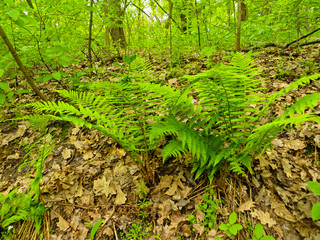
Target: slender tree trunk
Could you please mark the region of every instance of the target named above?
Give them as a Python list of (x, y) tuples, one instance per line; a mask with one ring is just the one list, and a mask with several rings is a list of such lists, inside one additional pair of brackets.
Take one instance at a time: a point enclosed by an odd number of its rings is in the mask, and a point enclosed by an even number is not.
[(200, 26), (198, 13), (197, 6), (197, 0), (195, 0), (194, 4), (195, 3), (196, 12), (197, 24), (198, 39), (198, 45), (201, 50), (201, 41)]
[(18, 65), (20, 69), (23, 73), (31, 87), (34, 91), (42, 100), (47, 101), (48, 101), (47, 97), (43, 95), (34, 82), (31, 77), (30, 74), (24, 66), (16, 52), (7, 36), (1, 26), (0, 24), (0, 34), (2, 38), (7, 46), (13, 57)]
[[(89, 33), (88, 50), (88, 57), (89, 65), (91, 69), (91, 72), (93, 67), (92, 62), (92, 56), (91, 51), (92, 51), (91, 47), (92, 39), (92, 33), (93, 17), (93, 12), (94, 11), (90, 10), (90, 14), (89, 29)], [(93, 7), (94, 0), (91, 0), (90, 3), (90, 7)]]
[[(106, 44), (107, 50), (108, 52), (111, 46), (110, 39), (110, 26), (109, 28), (108, 24), (106, 24), (105, 28), (105, 32)], [(104, 5), (105, 17), (109, 16), (108, 15), (108, 0), (104, 0), (104, 4), (103, 7)]]
[(241, 0), (238, 0), (238, 21), (237, 25), (236, 42), (236, 51), (240, 51), (241, 49), (241, 12), (242, 14), (241, 10), (241, 6), (242, 6)]
[(34, 9), (34, 7), (31, 0), (27, 0), (27, 2), (30, 8)]
[(172, 47), (173, 49), (172, 42), (172, 12), (173, 4), (171, 0), (168, 0), (169, 6), (169, 17), (168, 21), (169, 25), (170, 37), (170, 53), (172, 56)]

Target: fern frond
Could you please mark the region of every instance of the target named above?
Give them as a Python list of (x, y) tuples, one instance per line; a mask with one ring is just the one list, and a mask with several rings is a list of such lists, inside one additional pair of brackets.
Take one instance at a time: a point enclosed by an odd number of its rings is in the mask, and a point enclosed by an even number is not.
[(187, 151), (182, 145), (181, 141), (173, 140), (172, 140), (162, 149), (162, 153), (163, 161), (164, 163), (166, 159), (172, 156), (176, 158), (178, 157), (182, 157), (182, 154), (186, 154), (187, 152)]
[(300, 99), (295, 103), (288, 108), (281, 116), (281, 120), (288, 116), (292, 118), (294, 114), (300, 114), (300, 115), (304, 114), (305, 111), (307, 107), (314, 109), (317, 105), (320, 100), (320, 93), (312, 93), (314, 94), (309, 94), (305, 96)]
[(316, 80), (316, 79), (320, 78), (320, 74), (314, 74), (316, 75), (306, 76), (301, 78), (297, 80), (296, 81), (296, 82), (290, 85), (284, 89), (280, 90), (280, 91), (275, 93), (270, 97), (268, 102), (263, 108), (260, 112), (260, 114), (264, 115), (266, 111), (268, 111), (269, 106), (278, 98), (284, 95), (293, 90), (298, 88), (298, 87), (303, 85), (308, 84), (312, 81)]

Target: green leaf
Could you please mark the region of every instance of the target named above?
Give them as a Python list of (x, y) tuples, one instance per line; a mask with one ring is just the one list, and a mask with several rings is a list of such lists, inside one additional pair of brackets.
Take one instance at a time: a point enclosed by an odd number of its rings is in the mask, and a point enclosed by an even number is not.
[(122, 68), (124, 68), (126, 67), (122, 65), (117, 62), (115, 62), (114, 65)]
[(56, 73), (52, 73), (52, 77), (59, 81), (61, 80), (61, 73), (59, 72), (54, 72)]
[(30, 91), (26, 89), (19, 89), (21, 90), (17, 90), (18, 95), (19, 94), (23, 94), (30, 93)]
[(229, 228), (229, 232), (234, 235), (237, 235), (237, 232), (243, 228), (243, 226), (239, 224), (235, 224), (233, 225)]
[(2, 77), (4, 73), (4, 70), (2, 69), (0, 69), (0, 77)]
[(12, 100), (13, 96), (14, 96), (14, 92), (12, 91), (8, 93), (7, 92), (7, 96), (8, 100)]
[(8, 92), (10, 89), (9, 85), (7, 83), (1, 82), (0, 83), (0, 89), (1, 89), (6, 92)]
[(309, 181), (308, 183), (307, 181), (308, 186), (312, 192), (320, 196), (320, 183), (313, 181)]
[(105, 219), (101, 219), (95, 223), (91, 231), (90, 235), (90, 239), (93, 240), (94, 240), (94, 237), (98, 229), (104, 220)]
[(6, 95), (0, 92), (0, 104), (4, 104), (6, 97)]
[(264, 234), (264, 229), (262, 225), (260, 224), (256, 224), (254, 229), (254, 233), (257, 238), (260, 239)]
[(7, 15), (8, 15), (15, 20), (17, 20), (19, 18), (20, 14), (20, 12), (14, 9), (12, 11), (11, 9), (8, 13), (7, 11)]
[(237, 219), (237, 214), (234, 212), (232, 212), (229, 216), (229, 224), (231, 225), (235, 223)]
[(225, 231), (229, 229), (229, 225), (225, 224), (221, 224), (219, 227), (219, 229)]
[(315, 221), (320, 219), (320, 202), (318, 202), (313, 205), (311, 213), (312, 213), (312, 219)]

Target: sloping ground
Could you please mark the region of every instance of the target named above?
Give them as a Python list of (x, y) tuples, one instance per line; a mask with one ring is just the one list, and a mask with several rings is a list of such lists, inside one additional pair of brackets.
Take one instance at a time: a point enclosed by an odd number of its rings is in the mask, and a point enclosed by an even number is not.
[[(45, 216), (43, 232), (46, 239), (85, 239), (90, 237), (90, 229), (99, 219), (104, 219), (96, 234), (96, 239), (219, 239), (227, 239), (226, 233), (213, 227), (208, 229), (200, 224), (216, 217), (215, 226), (227, 222), (229, 214), (234, 211), (238, 213), (238, 221), (244, 227), (235, 239), (249, 239), (256, 223), (262, 223), (267, 234), (277, 239), (320, 239), (320, 223), (311, 220), (311, 206), (320, 199), (307, 188), (307, 181), (319, 181), (320, 124), (308, 123), (293, 130), (285, 129), (273, 142), (273, 149), (257, 158), (253, 163), (254, 175), (242, 178), (222, 169), (211, 184), (204, 178), (194, 181), (190, 172), (191, 168), (188, 157), (181, 159), (172, 159), (163, 165), (161, 161), (161, 149), (157, 150), (155, 155), (159, 166), (156, 170), (156, 185), (147, 187), (143, 184), (141, 174), (135, 162), (113, 141), (93, 130), (67, 125), (49, 124), (50, 131), (59, 136), (57, 146), (45, 161), (43, 178), (41, 190), (43, 203), (50, 208)], [(271, 93), (285, 87), (304, 74), (318, 73), (320, 69), (319, 53), (320, 46), (310, 46), (297, 51), (292, 49), (284, 51), (268, 49), (255, 56), (257, 64), (261, 67), (267, 80), (267, 92)], [(23, 162), (24, 150), (22, 145), (34, 142), (38, 134), (26, 122), (17, 122), (10, 124), (0, 122), (0, 193), (7, 193), (19, 185), (22, 192), (26, 190), (28, 183), (26, 176), (28, 168), (16, 171), (19, 165)], [(160, 81), (165, 81), (170, 85), (179, 87), (180, 83), (179, 77), (183, 74), (193, 74), (204, 70), (203, 60), (198, 60), (196, 56), (187, 56), (178, 63), (183, 65), (183, 69), (168, 69), (169, 63), (162, 59), (151, 59)], [(310, 84), (292, 92), (275, 102), (272, 107), (273, 113), (277, 116), (283, 112), (283, 108), (290, 105), (307, 93), (320, 92), (320, 79)], [(208, 198), (220, 199), (218, 211), (213, 215), (208, 211), (197, 209), (203, 200), (205, 193)], [(17, 107), (3, 110), (4, 118), (28, 114), (30, 110)], [(111, 65), (106, 65), (103, 78), (119, 70)], [(224, 61), (222, 52), (210, 58), (215, 62)], [(24, 101), (34, 101), (32, 94), (21, 96)], [(52, 81), (48, 89), (60, 88)], [(51, 99), (57, 97), (50, 92)], [(209, 209), (215, 205), (210, 201)], [(135, 233), (140, 237), (133, 238)], [(194, 215), (192, 220), (188, 215)]]

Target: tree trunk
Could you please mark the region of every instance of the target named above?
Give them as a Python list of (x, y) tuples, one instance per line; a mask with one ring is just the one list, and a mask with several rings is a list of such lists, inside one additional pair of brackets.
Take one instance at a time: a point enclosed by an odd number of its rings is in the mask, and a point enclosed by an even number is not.
[[(88, 49), (88, 57), (89, 65), (91, 69), (91, 72), (93, 67), (92, 62), (92, 56), (91, 51), (92, 51), (91, 47), (92, 39), (92, 32), (93, 16), (93, 12), (94, 11), (90, 10), (90, 15), (89, 28), (89, 32)], [(90, 7), (93, 7), (94, 0), (91, 0), (90, 3)]]
[(170, 33), (170, 53), (172, 56), (172, 47), (173, 49), (172, 42), (172, 14), (173, 4), (171, 0), (168, 0), (169, 6), (169, 17), (168, 21)]
[(123, 23), (124, 9), (121, 8), (121, 1), (119, 0), (109, 0), (108, 10), (108, 14), (113, 15), (110, 19), (111, 21), (110, 26), (111, 24), (110, 30), (112, 41), (113, 39), (113, 44), (115, 47), (120, 45), (122, 48), (126, 48), (127, 45), (123, 27)]
[(31, 87), (34, 91), (42, 100), (47, 101), (49, 100), (42, 94), (42, 93), (35, 84), (26, 68), (24, 66), (16, 52), (7, 36), (1, 26), (0, 24), (0, 34), (8, 48), (14, 58), (20, 69), (23, 73)]
[(240, 0), (238, 0), (238, 21), (237, 25), (236, 42), (236, 51), (240, 51), (241, 49), (241, 11), (242, 1)]
[[(105, 33), (106, 45), (108, 52), (110, 48), (111, 47), (110, 38), (110, 28), (107, 23), (105, 27)], [(104, 0), (104, 4), (103, 7), (104, 5), (105, 16), (107, 19), (108, 15), (108, 0)]]

